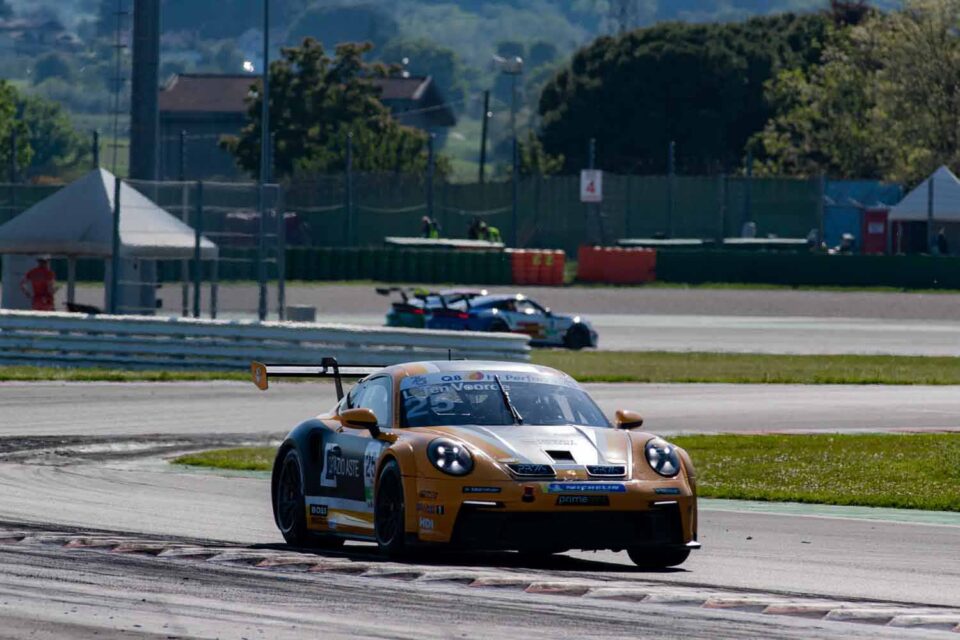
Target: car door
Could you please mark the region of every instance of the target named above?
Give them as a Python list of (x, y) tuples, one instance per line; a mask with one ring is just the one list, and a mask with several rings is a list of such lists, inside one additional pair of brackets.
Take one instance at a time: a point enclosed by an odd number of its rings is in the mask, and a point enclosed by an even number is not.
[[(322, 462), (319, 481), (319, 497), (311, 503), (326, 515), (327, 528), (338, 531), (369, 534), (373, 529), (373, 495), (376, 465), (386, 444), (371, 437), (369, 431), (343, 428), (324, 437), (320, 458)], [(393, 386), (391, 376), (379, 376), (365, 381), (354, 387), (341, 403), (341, 409), (352, 408), (368, 408), (377, 415), (378, 423), (384, 431), (393, 425)]]
[(512, 324), (515, 328), (514, 331), (525, 334), (530, 336), (533, 341), (546, 341), (548, 338), (546, 321), (547, 317), (541, 308), (529, 300), (524, 299), (516, 301), (515, 310), (510, 313), (514, 320)]

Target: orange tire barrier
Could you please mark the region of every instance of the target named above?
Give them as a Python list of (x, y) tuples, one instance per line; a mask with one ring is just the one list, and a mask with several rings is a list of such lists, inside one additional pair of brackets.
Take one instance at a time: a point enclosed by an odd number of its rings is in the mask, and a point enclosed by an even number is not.
[(527, 285), (561, 286), (564, 282), (566, 255), (562, 250), (547, 250), (509, 249), (513, 279), (514, 284)]
[(578, 253), (578, 280), (585, 282), (599, 282), (613, 284), (637, 284), (654, 281), (656, 277), (656, 250), (636, 248), (581, 246)]

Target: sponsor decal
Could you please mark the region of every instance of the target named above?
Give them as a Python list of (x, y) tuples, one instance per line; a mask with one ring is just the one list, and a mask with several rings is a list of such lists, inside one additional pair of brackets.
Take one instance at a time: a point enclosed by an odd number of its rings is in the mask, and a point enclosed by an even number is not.
[(427, 514), (432, 515), (444, 515), (445, 511), (444, 505), (436, 504), (421, 503), (417, 503), (416, 508), (418, 512)]
[(626, 492), (626, 486), (621, 483), (610, 483), (589, 482), (585, 483), (549, 483), (546, 488), (546, 493), (580, 493), (584, 494), (605, 493), (622, 493)]
[(588, 473), (592, 475), (609, 476), (623, 476), (625, 473), (625, 465), (591, 465), (587, 467)]
[(556, 506), (609, 506), (609, 497), (606, 495), (560, 495), (557, 498)]
[(413, 376), (410, 380), (410, 386), (426, 386), (429, 382), (427, 376)]
[(343, 456), (340, 446), (334, 443), (326, 443), (324, 449), (324, 465), (323, 474), (321, 478), (321, 486), (334, 488), (338, 487), (338, 478), (359, 478), (362, 471), (361, 466), (361, 460), (347, 458)]
[(328, 513), (328, 505), (315, 505), (310, 505), (310, 513), (311, 517), (327, 518)]
[(364, 453), (363, 464), (364, 493), (367, 506), (373, 508), (376, 466), (382, 449), (381, 443), (374, 441), (368, 443)]
[(523, 476), (554, 476), (554, 471), (549, 465), (539, 464), (512, 464), (508, 466), (515, 474)]
[(434, 528), (434, 520), (430, 518), (422, 517), (419, 520), (419, 527), (421, 530), (432, 531)]
[(424, 375), (408, 376), (402, 379), (400, 386), (400, 391), (423, 390), (427, 393), (440, 393), (451, 390), (459, 391), (464, 390), (470, 391), (499, 390), (494, 381), (494, 376), (499, 376), (502, 382), (506, 385), (510, 383), (526, 383), (545, 384), (570, 387), (578, 387), (577, 383), (567, 376), (553, 375), (544, 375), (540, 373), (524, 373), (497, 371), (490, 371), (484, 372), (476, 371), (461, 374), (445, 373), (435, 373)]
[(499, 487), (471, 486), (464, 486), (461, 491), (465, 494), (492, 493), (500, 493), (502, 489)]
[(436, 500), (439, 494), (435, 491), (420, 490), (419, 493), (419, 498), (430, 500)]
[(665, 488), (656, 488), (655, 493), (659, 495), (679, 495), (681, 492), (679, 488), (671, 487)]

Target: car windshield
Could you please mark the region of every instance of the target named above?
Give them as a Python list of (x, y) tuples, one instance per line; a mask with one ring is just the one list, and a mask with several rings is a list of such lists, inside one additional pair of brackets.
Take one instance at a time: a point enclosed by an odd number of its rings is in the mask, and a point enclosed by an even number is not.
[(463, 425), (502, 426), (515, 424), (496, 379), (498, 377), (525, 425), (547, 426), (574, 425), (597, 427), (610, 427), (609, 422), (591, 398), (573, 381), (559, 377), (505, 372), (469, 372), (465, 373), (439, 373), (405, 378), (401, 383), (401, 424), (406, 427), (450, 426)]

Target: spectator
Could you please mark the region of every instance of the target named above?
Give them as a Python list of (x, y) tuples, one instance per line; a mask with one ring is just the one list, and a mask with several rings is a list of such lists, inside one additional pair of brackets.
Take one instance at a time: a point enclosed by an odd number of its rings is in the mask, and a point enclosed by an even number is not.
[[(56, 288), (55, 275), (53, 271), (49, 266), (49, 258), (42, 256), (37, 259), (38, 265), (26, 273), (20, 284), (21, 290), (32, 302), (32, 309), (38, 311), (55, 311), (54, 296)], [(33, 290), (28, 290), (28, 285)]]
[(944, 227), (941, 227), (938, 232), (936, 240), (937, 244), (938, 253), (941, 255), (949, 255), (949, 246)]
[(480, 217), (474, 217), (468, 229), (468, 239), (473, 240), (477, 240), (481, 239), (481, 229), (483, 224), (479, 218)]

